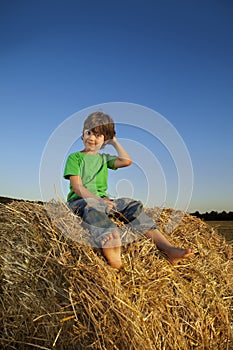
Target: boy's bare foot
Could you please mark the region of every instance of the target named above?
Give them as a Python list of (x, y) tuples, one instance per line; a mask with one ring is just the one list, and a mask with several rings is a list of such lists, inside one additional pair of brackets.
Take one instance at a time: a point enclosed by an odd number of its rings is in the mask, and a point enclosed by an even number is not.
[(172, 247), (167, 248), (165, 252), (164, 250), (163, 252), (166, 256), (168, 260), (172, 265), (176, 265), (181, 259), (189, 258), (190, 257), (194, 254), (192, 250), (190, 249), (186, 249), (174, 247), (170, 246)]
[(170, 243), (162, 233), (157, 229), (152, 229), (150, 230), (146, 230), (144, 234), (154, 242), (159, 250), (165, 254), (169, 262), (173, 265), (177, 264), (181, 259), (184, 259), (190, 257), (194, 254), (192, 250), (190, 249), (185, 249), (172, 246)]
[(102, 247), (103, 253), (111, 267), (119, 269), (122, 265), (121, 256), (121, 240), (119, 235), (117, 231), (114, 231), (111, 233), (102, 240)]

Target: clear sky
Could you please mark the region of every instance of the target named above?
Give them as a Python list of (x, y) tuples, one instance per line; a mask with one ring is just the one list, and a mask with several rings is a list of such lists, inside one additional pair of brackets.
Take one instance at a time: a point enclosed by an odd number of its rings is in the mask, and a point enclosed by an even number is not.
[[(171, 123), (183, 140), (189, 152), (193, 168), (194, 187), (189, 211), (233, 210), (233, 20), (233, 4), (231, 0), (120, 0), (116, 1), (42, 0), (38, 1), (26, 0), (1, 0), (0, 5), (0, 65), (1, 167), (0, 196), (40, 200), (39, 171), (42, 154), (47, 142), (56, 128), (68, 118), (76, 113), (93, 105), (103, 105), (110, 102), (124, 102), (139, 105), (158, 112)], [(134, 142), (139, 138), (158, 160), (161, 173), (167, 179), (171, 174), (162, 159), (156, 140), (129, 128), (125, 132), (119, 124), (118, 135), (127, 138), (132, 130)], [(135, 167), (122, 170), (122, 180), (117, 179), (118, 187), (131, 188), (130, 180), (134, 177)], [(155, 205), (171, 206), (169, 200), (158, 195), (165, 182), (158, 183), (155, 176), (154, 186), (155, 194)], [(132, 184), (143, 192), (143, 183), (137, 183), (138, 174)], [(168, 193), (173, 191), (172, 182), (167, 188)], [(77, 126), (77, 139), (82, 131)]]

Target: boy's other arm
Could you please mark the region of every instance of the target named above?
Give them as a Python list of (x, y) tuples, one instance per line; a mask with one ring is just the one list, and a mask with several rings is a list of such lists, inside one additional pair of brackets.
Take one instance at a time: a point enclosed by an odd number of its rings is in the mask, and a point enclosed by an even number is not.
[(103, 203), (107, 206), (107, 210), (109, 211), (113, 209), (115, 207), (115, 203), (111, 201), (107, 198), (102, 198), (98, 196), (97, 196), (91, 192), (83, 186), (81, 177), (80, 176), (72, 175), (68, 178), (70, 179), (70, 183), (72, 187), (74, 192), (80, 197), (84, 199), (92, 198), (97, 200)]
[(84, 187), (82, 181), (81, 177), (76, 175), (72, 175), (68, 178), (70, 179), (70, 183), (72, 187), (74, 192), (80, 197), (85, 199), (88, 198), (93, 198), (99, 200), (101, 200), (101, 198), (97, 196)]
[(114, 162), (114, 168), (119, 168), (128, 166), (132, 164), (132, 161), (129, 155), (122, 145), (119, 142), (116, 138), (115, 136), (113, 139), (107, 141), (106, 144), (111, 144), (115, 149), (117, 153), (117, 157), (115, 161)]

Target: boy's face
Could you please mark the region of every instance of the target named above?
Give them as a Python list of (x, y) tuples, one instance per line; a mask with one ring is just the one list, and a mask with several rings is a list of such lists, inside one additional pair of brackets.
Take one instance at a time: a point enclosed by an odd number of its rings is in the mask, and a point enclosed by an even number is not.
[(83, 142), (85, 147), (85, 151), (89, 153), (96, 154), (100, 150), (103, 145), (104, 141), (104, 135), (102, 135), (95, 133), (90, 130), (84, 130), (83, 135)]

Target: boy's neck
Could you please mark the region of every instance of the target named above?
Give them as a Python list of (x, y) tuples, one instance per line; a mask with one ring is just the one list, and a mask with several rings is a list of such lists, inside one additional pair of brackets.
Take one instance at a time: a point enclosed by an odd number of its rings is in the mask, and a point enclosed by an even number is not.
[(84, 149), (84, 150), (81, 151), (81, 153), (92, 155), (97, 155), (98, 153), (98, 151), (89, 151)]

